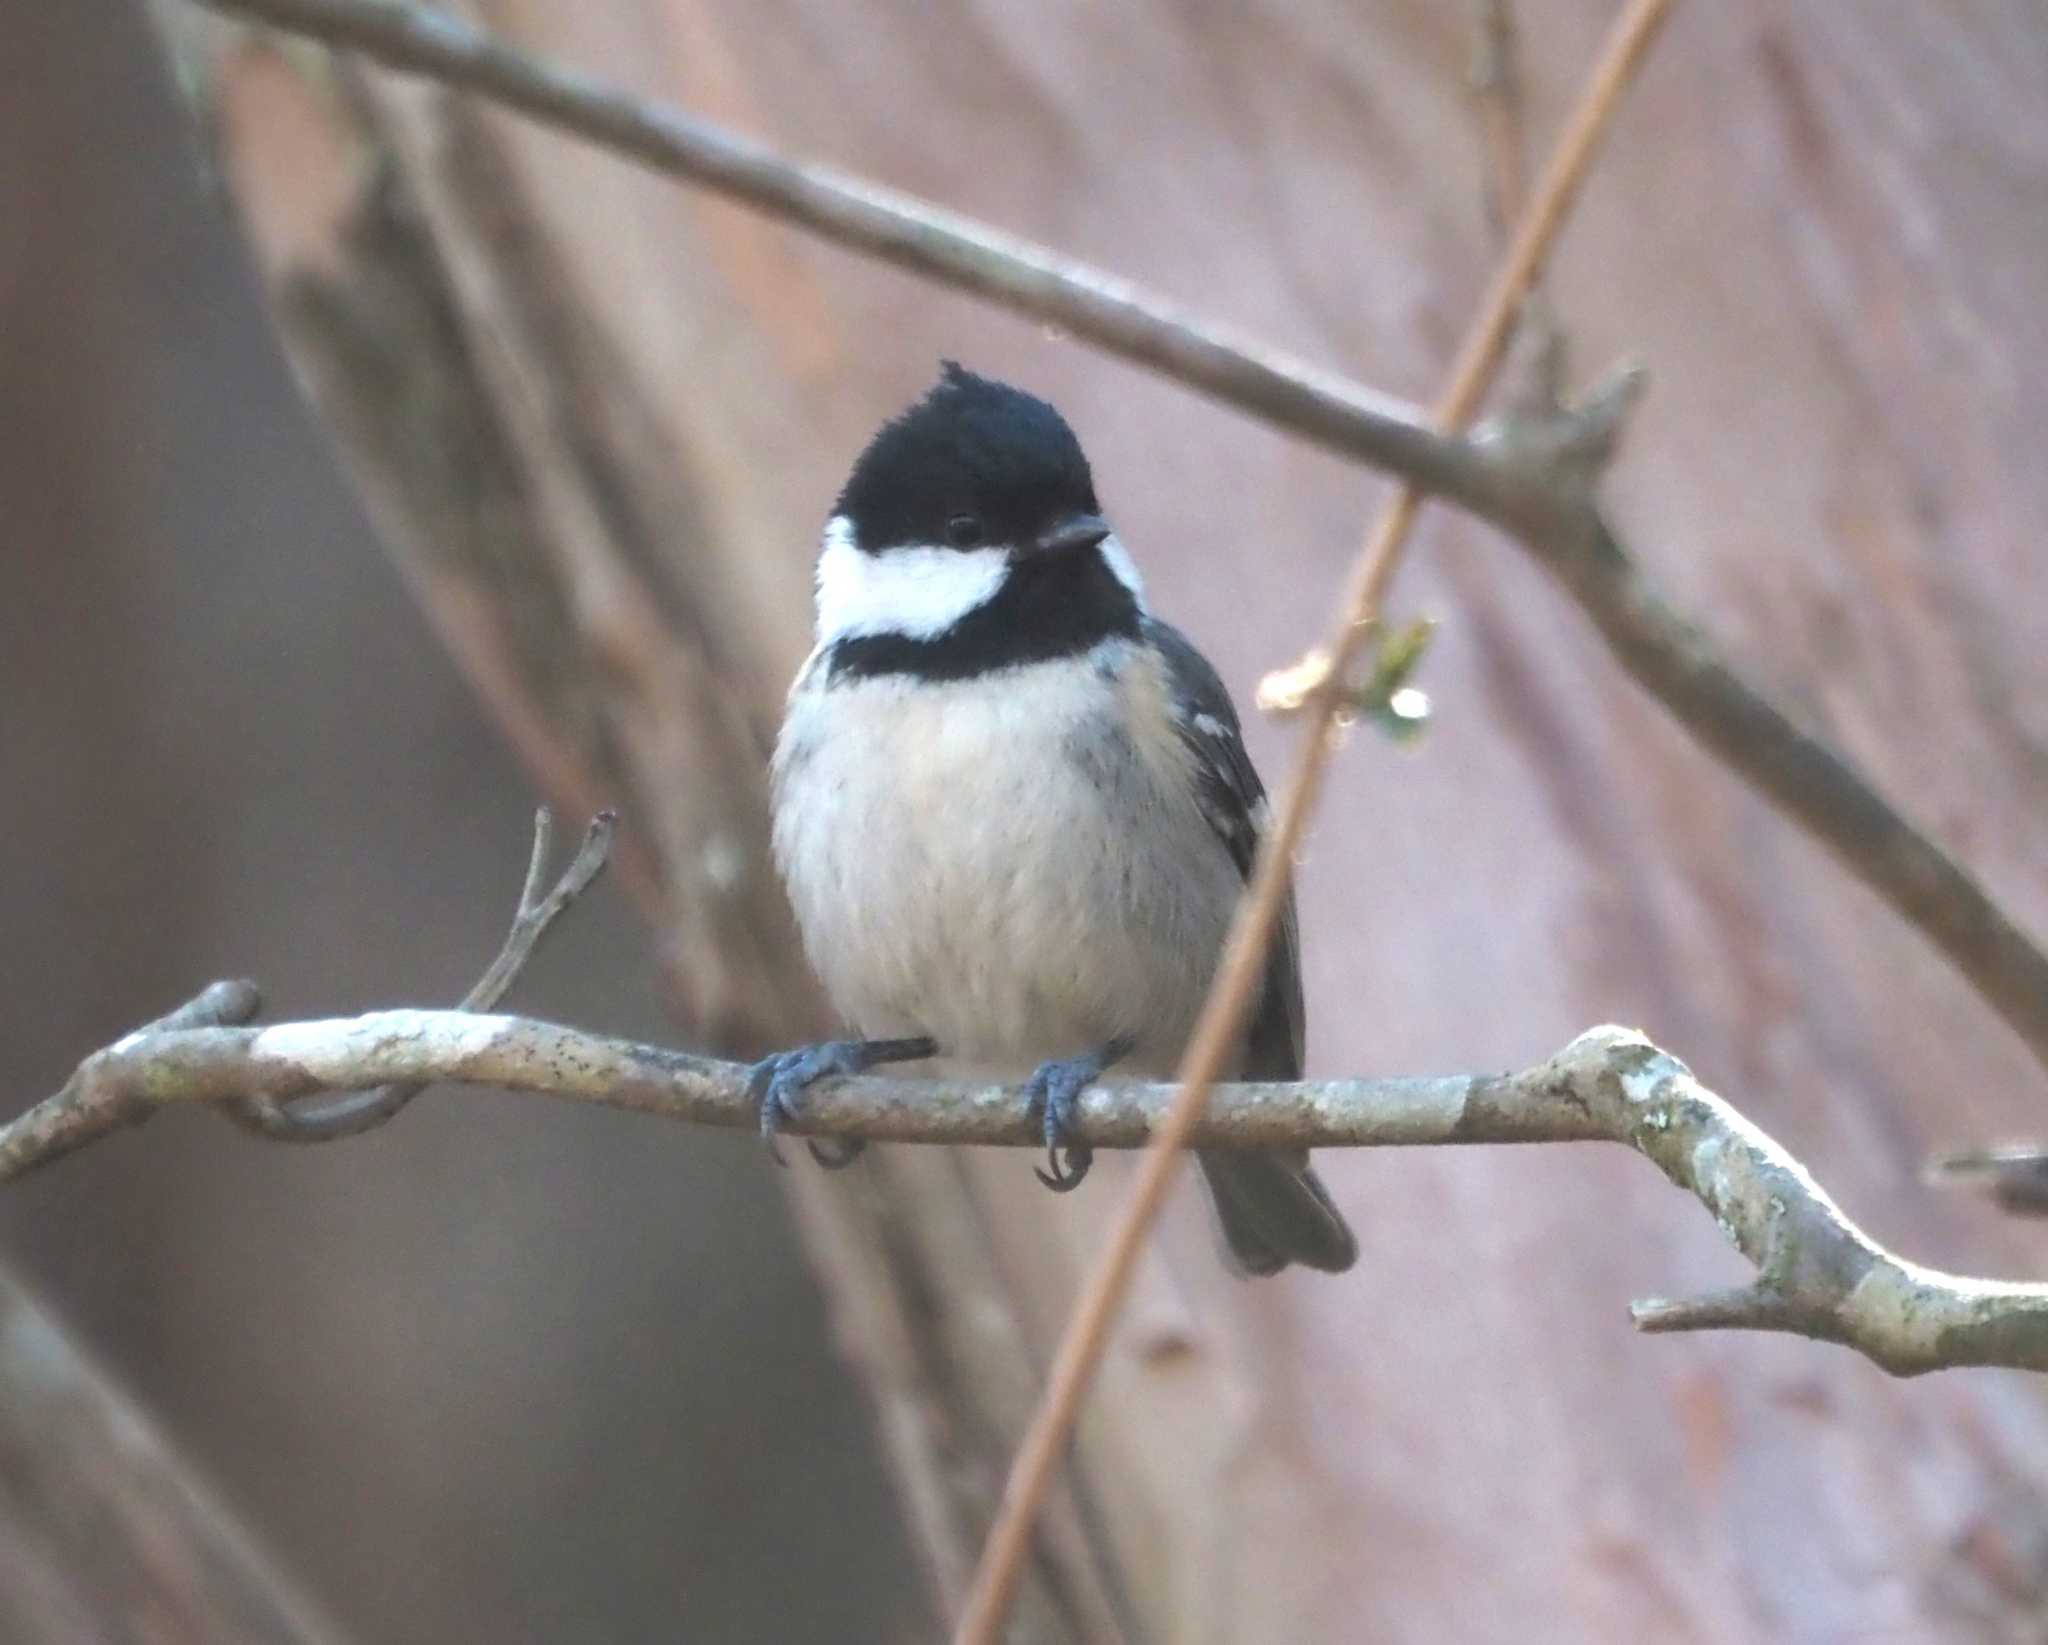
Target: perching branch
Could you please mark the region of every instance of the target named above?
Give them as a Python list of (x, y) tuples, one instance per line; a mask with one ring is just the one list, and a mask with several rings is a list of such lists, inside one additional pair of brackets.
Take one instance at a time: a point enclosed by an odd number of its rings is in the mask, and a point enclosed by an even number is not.
[[(1758, 1273), (1752, 1286), (1699, 1301), (1638, 1303), (1635, 1318), (1646, 1331), (1729, 1328), (1785, 1331), (1854, 1348), (1898, 1376), (1976, 1364), (2048, 1371), (2048, 1287), (2001, 1284), (1923, 1270), (1886, 1252), (1845, 1217), (1796, 1160), (1671, 1056), (1634, 1030), (1602, 1026), (1580, 1036), (1549, 1060), (1516, 1074), (1217, 1085), (1192, 1137), (1202, 1147), (1447, 1145), (1611, 1140), (1635, 1149), (1703, 1203)], [(491, 1086), (703, 1124), (750, 1130), (757, 1122), (744, 1065), (626, 1041), (532, 1019), (444, 1010), (397, 1010), (263, 1027), (149, 1025), (85, 1059), (67, 1086), (0, 1130), (0, 1183), (174, 1105), (288, 1101), (386, 1084)], [(1015, 1088), (953, 1081), (870, 1077), (820, 1084), (788, 1129), (802, 1135), (887, 1142), (1034, 1146), (1043, 1141)], [(1144, 1147), (1174, 1094), (1172, 1086), (1113, 1083), (1092, 1089), (1081, 1102), (1078, 1137), (1099, 1148)]]
[(1465, 438), (1432, 432), (1419, 411), (1191, 315), (1128, 282), (965, 217), (824, 166), (788, 159), (764, 145), (524, 53), (457, 17), (398, 0), (198, 0), (203, 5), (361, 51), (387, 66), (468, 90), (846, 246), (1049, 322), (1263, 421), (1403, 478), (1496, 524), (1556, 577), (1593, 622), (1621, 666), (1715, 755), (1778, 805), (1937, 946), (2048, 1067), (2048, 956), (1958, 863), (1831, 746), (1797, 726), (1776, 703), (1728, 664), (1700, 627), (1661, 598), (1598, 506), (1593, 484), (1615, 438), (1623, 393), (1554, 417), (1512, 417)]

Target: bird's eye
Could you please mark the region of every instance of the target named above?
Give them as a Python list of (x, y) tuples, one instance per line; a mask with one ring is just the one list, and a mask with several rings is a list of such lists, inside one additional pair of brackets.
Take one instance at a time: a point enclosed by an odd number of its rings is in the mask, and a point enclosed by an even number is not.
[(946, 534), (949, 544), (957, 548), (969, 548), (980, 544), (984, 538), (984, 527), (980, 517), (971, 513), (958, 513), (949, 518), (946, 525)]

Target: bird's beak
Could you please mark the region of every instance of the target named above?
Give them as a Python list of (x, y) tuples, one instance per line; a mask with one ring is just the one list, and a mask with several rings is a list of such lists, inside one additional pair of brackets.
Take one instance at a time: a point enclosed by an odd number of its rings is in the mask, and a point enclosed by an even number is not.
[(1083, 551), (1099, 544), (1112, 534), (1110, 526), (1100, 515), (1090, 513), (1071, 516), (1048, 529), (1036, 539), (1036, 547), (1043, 552), (1060, 554)]

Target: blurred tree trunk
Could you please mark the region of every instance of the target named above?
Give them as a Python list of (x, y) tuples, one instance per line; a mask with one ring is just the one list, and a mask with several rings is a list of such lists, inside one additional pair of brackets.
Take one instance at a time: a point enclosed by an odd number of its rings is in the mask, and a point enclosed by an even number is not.
[[(695, 1040), (736, 1052), (802, 1037), (821, 1023), (763, 852), (761, 760), (804, 638), (809, 545), (863, 435), (954, 354), (1047, 391), (1075, 420), (1163, 610), (1211, 645), (1238, 691), (1308, 632), (1355, 541), (1371, 490), (1343, 468), (1067, 344), (442, 93), (169, 9), (165, 9), (292, 352), (429, 613), (541, 785), (566, 806), (619, 798), (637, 832), (627, 859)], [(1778, 1340), (1631, 1340), (1626, 1296), (1727, 1283), (1737, 1270), (1702, 1219), (1634, 1161), (1579, 1151), (1341, 1160), (1331, 1173), (1369, 1252), (1351, 1280), (1240, 1287), (1221, 1278), (1192, 1208), (1179, 1207), (1118, 1337), (1040, 1551), (1019, 1638), (2037, 1638), (2048, 1592), (2048, 1411), (2037, 1383), (1987, 1374), (1896, 1385), (1843, 1353)], [(2048, 369), (2037, 287), (2048, 201), (2039, 125), (2048, 57), (2028, 0), (1873, 15), (1748, 3), (1690, 10), (1664, 43), (1554, 273), (1558, 309), (1592, 359), (1638, 350), (1663, 384), (1614, 483), (1631, 535), (1731, 645), (1936, 825), (2033, 929), (2048, 927), (2048, 662), (2024, 552), (2048, 528)], [(2024, 1126), (2039, 1107), (2038, 1071), (1931, 954), (1617, 679), (1565, 605), (1513, 557), (1453, 526), (1430, 534), (1416, 583), (1449, 619), (1430, 668), (1444, 723), (1417, 760), (1355, 746), (1304, 872), (1314, 1065), (1356, 1071), (1521, 1063), (1597, 1019), (1641, 1020), (1791, 1144), (1873, 1231), (1912, 1255), (1978, 1271), (2040, 1265), (2048, 1237), (1930, 1199), (1912, 1184), (1930, 1145)], [(1478, 148), (1462, 89), (1464, 7), (993, 10), (938, 22), (910, 8), (492, 0), (476, 13), (537, 49), (1059, 245), (1399, 392), (1423, 396), (1484, 275)], [(1042, 1196), (1020, 1160), (881, 1149), (860, 1173), (786, 1178), (849, 1356), (868, 1388), (941, 1613), (955, 1600), (1075, 1279), (1115, 1202), (1114, 1173), (1070, 1203)], [(1528, 102), (1541, 127), (1587, 59), (1606, 7), (1530, 8)]]
[(0, 1273), (0, 1639), (88, 1645), (308, 1645), (331, 1636), (306, 1605), (269, 1569), (119, 1392), (111, 1388), (9, 1277)]

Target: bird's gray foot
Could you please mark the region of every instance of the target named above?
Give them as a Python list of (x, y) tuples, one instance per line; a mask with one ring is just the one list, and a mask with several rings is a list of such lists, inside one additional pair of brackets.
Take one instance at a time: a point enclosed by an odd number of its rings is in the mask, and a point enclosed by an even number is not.
[[(775, 1163), (784, 1164), (775, 1139), (784, 1124), (796, 1118), (806, 1089), (817, 1080), (832, 1076), (855, 1076), (887, 1063), (922, 1059), (936, 1054), (936, 1044), (929, 1038), (828, 1041), (771, 1054), (752, 1065), (747, 1089), (757, 1108), (762, 1139)], [(861, 1138), (836, 1138), (829, 1147), (817, 1139), (805, 1138), (811, 1156), (826, 1169), (841, 1169), (857, 1159), (866, 1145)]]
[(1047, 1188), (1064, 1194), (1079, 1186), (1092, 1165), (1092, 1147), (1073, 1138), (1079, 1100), (1083, 1092), (1131, 1049), (1129, 1040), (1119, 1038), (1091, 1053), (1043, 1062), (1026, 1081), (1024, 1091), (1030, 1111), (1041, 1116), (1049, 1169), (1034, 1168), (1034, 1173)]

